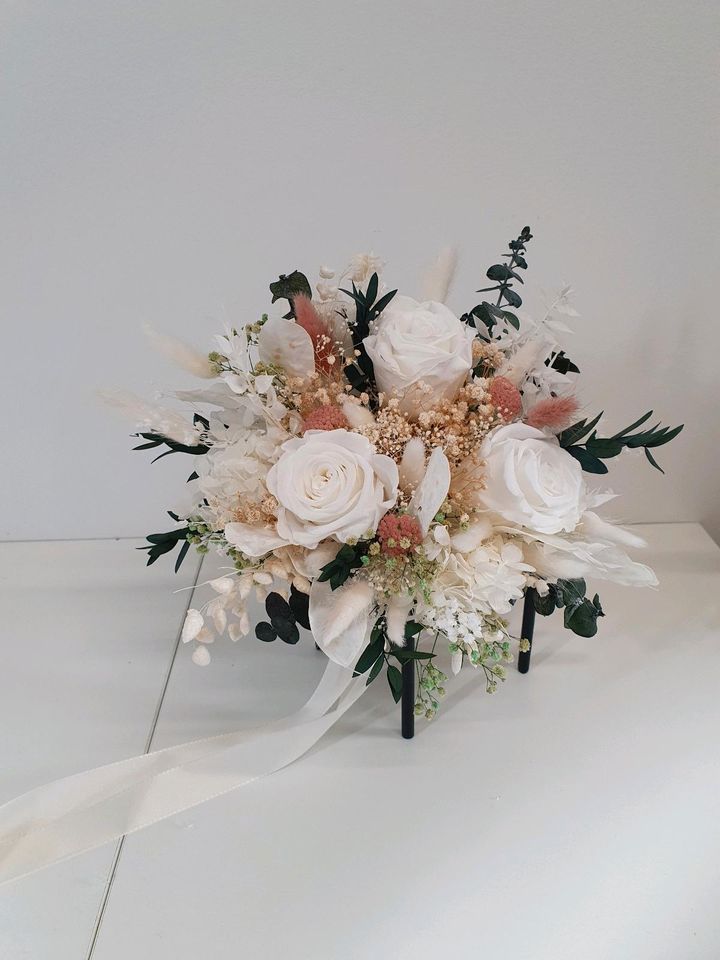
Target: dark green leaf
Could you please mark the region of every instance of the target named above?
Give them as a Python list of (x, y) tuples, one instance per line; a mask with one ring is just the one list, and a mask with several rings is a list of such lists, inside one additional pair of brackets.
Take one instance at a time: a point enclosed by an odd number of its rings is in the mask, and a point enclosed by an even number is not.
[(366, 684), (369, 685), (377, 676), (380, 672), (384, 663), (384, 657), (380, 656), (375, 662), (370, 670)]
[(384, 649), (384, 643), (382, 635), (379, 639), (370, 642), (360, 656), (355, 666), (354, 674), (361, 674), (365, 672), (374, 664), (378, 657), (382, 657)]
[(532, 591), (532, 601), (536, 612), (543, 616), (548, 616), (552, 614), (556, 608), (555, 595), (554, 591), (550, 590), (545, 596), (540, 596), (536, 590)]
[(288, 602), (277, 592), (270, 592), (266, 598), (265, 602), (265, 606), (267, 613), (271, 620), (295, 620)]
[(309, 616), (309, 595), (297, 590), (294, 586), (291, 586), (289, 604), (296, 621), (305, 629), (310, 629)]
[(508, 287), (503, 290), (503, 295), (509, 305), (515, 308), (519, 308), (522, 304), (522, 299), (515, 291)]
[(396, 703), (400, 701), (402, 694), (402, 675), (400, 670), (396, 667), (390, 664), (387, 669), (387, 677), (393, 698)]
[(604, 474), (608, 472), (607, 466), (599, 459), (586, 451), (583, 447), (577, 446), (571, 446), (566, 448), (568, 453), (574, 457), (580, 464), (584, 471), (593, 474)]
[(648, 447), (655, 447), (663, 445), (669, 442), (677, 436), (684, 429), (684, 424), (672, 429), (665, 428), (657, 434), (650, 438), (643, 446)]
[(190, 542), (186, 540), (182, 546), (180, 550), (176, 559), (175, 567), (174, 568), (176, 574), (179, 570), (181, 565), (190, 547)]
[(393, 647), (389, 655), (395, 657), (399, 663), (403, 664), (407, 662), (419, 660), (429, 660), (435, 657), (437, 654), (427, 651), (421, 651), (407, 648)]
[(569, 629), (577, 635), (588, 638), (595, 636), (597, 632), (597, 620), (599, 615), (598, 611), (591, 601), (584, 599), (581, 603), (571, 606), (566, 607), (564, 615), (564, 626)]
[(404, 634), (405, 639), (408, 640), (414, 637), (422, 631), (423, 627), (422, 625), (412, 620), (408, 620), (405, 625)]
[(259, 622), (255, 628), (255, 634), (258, 639), (264, 642), (273, 642), (277, 637), (277, 633), (270, 623), (264, 622)]
[(572, 425), (564, 430), (558, 435), (558, 439), (561, 446), (565, 448), (577, 443), (591, 431), (599, 422), (603, 414), (602, 410), (598, 415), (589, 422), (584, 419)]
[(558, 596), (558, 606), (566, 605), (570, 605), (574, 603), (582, 602), (585, 597), (586, 589), (586, 581), (582, 578), (574, 579), (559, 579), (556, 585), (556, 589)]
[(628, 434), (634, 429), (646, 422), (652, 415), (653, 411), (651, 410), (644, 415), (628, 427), (613, 436), (612, 439), (617, 439)]
[(622, 442), (612, 438), (606, 439), (591, 437), (586, 444), (586, 450), (594, 456), (603, 459), (608, 459), (617, 456), (622, 452), (623, 446)]
[(271, 622), (272, 627), (280, 638), (280, 639), (289, 644), (296, 644), (299, 640), (299, 632), (296, 624), (294, 620), (280, 619), (273, 618)]
[(300, 272), (296, 270), (288, 275), (280, 275), (279, 279), (269, 285), (270, 290), (272, 294), (272, 302), (274, 303), (279, 299), (286, 299), (290, 301), (297, 295), (304, 295), (311, 299), (312, 291), (309, 283), (306, 277)]
[(373, 307), (373, 312), (376, 317), (387, 307), (398, 291), (394, 290), (383, 295)]
[(504, 264), (494, 264), (487, 270), (486, 275), (489, 279), (500, 282), (505, 281), (511, 278), (512, 272), (508, 266)]
[(648, 448), (645, 448), (644, 450), (646, 457), (652, 466), (664, 474), (665, 472), (656, 461)]

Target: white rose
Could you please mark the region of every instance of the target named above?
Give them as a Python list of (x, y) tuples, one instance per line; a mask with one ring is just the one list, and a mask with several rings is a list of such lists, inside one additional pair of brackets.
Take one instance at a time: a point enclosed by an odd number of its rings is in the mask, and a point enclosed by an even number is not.
[(278, 500), (277, 535), (288, 543), (315, 549), (322, 540), (332, 537), (342, 543), (375, 531), (381, 518), (396, 503), (398, 472), (395, 462), (387, 456), (376, 453), (374, 447), (366, 438), (342, 429), (329, 431), (308, 431), (302, 438), (294, 438), (283, 444), (283, 452), (268, 474), (266, 483), (268, 491)]
[[(378, 319), (375, 331), (364, 340), (364, 346), (373, 364), (377, 386), (383, 392), (389, 394), (394, 390), (402, 397), (401, 408), (405, 413), (416, 413), (419, 409), (432, 407), (434, 401), (445, 399), (452, 400), (464, 382), (472, 366), (472, 331), (464, 324), (443, 304), (432, 301), (420, 303), (409, 297), (396, 296)], [(431, 393), (423, 394), (419, 388), (421, 381), (431, 388)]]
[(485, 461), (484, 488), (478, 494), (478, 502), (509, 522), (539, 533), (550, 534), (573, 531), (579, 523), (586, 504), (586, 491), (580, 464), (559, 445), (555, 438), (521, 422), (497, 428), (486, 437), (480, 449), (480, 457)]

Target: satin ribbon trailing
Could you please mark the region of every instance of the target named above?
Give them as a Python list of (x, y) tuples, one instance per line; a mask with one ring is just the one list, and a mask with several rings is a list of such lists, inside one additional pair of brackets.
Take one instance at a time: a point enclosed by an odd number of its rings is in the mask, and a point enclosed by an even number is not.
[(366, 677), (353, 678), (353, 671), (330, 661), (313, 695), (300, 710), (289, 716), (257, 727), (183, 744), (108, 765), (61, 779), (32, 790), (0, 807), (0, 884), (26, 875), (126, 835), (273, 773), (305, 754), (366, 690)]

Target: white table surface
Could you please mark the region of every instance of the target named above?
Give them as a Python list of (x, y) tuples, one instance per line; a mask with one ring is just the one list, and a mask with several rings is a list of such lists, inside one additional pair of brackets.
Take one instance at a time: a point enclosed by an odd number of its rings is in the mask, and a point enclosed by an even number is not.
[[(4, 960), (238, 960), (364, 960), (497, 957), (506, 960), (710, 960), (720, 957), (720, 923), (716, 907), (720, 870), (720, 550), (696, 523), (636, 527), (650, 541), (646, 557), (662, 581), (659, 592), (597, 584), (607, 615), (596, 638), (586, 641), (563, 630), (558, 616), (538, 621), (530, 675), (511, 674), (495, 697), (488, 697), (471, 669), (450, 683), (440, 715), (409, 743), (399, 737), (399, 718), (382, 677), (310, 754), (280, 773), (101, 849), (0, 889), (0, 957)], [(286, 713), (305, 701), (322, 671), (323, 659), (308, 639), (294, 648), (253, 640), (215, 644), (211, 666), (197, 669), (176, 638), (190, 594), (171, 592), (194, 581), (198, 563), (189, 559), (177, 579), (163, 558), (147, 571), (131, 540), (0, 545), (3, 668), (0, 672), (0, 801), (42, 782), (105, 762)], [(218, 561), (206, 561), (200, 580), (210, 576)]]

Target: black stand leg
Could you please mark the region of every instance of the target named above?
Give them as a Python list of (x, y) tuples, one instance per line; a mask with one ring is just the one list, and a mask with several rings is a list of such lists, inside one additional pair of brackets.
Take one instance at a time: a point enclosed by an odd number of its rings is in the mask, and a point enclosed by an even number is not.
[(534, 588), (527, 588), (525, 595), (522, 622), (521, 635), (521, 639), (527, 640), (531, 647), (526, 651), (518, 653), (518, 668), (519, 672), (524, 674), (529, 671), (531, 655), (536, 611), (533, 601)]
[[(415, 731), (415, 716), (414, 712), (415, 702), (415, 663), (412, 659), (402, 665), (401, 726), (402, 737), (406, 739), (413, 739)], [(413, 649), (414, 640), (411, 638), (407, 640), (407, 649)]]

